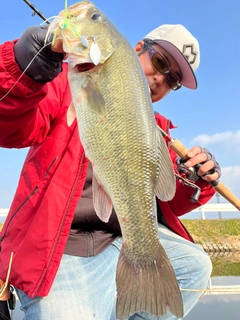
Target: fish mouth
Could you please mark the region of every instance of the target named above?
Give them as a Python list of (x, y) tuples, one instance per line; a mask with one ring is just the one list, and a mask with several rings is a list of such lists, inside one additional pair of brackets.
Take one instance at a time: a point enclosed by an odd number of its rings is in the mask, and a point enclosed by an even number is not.
[(76, 69), (79, 73), (83, 72), (88, 71), (95, 67), (95, 64), (94, 63), (86, 62), (87, 63), (82, 63), (75, 65), (74, 69)]
[(70, 53), (72, 54), (68, 54), (68, 63), (70, 68), (74, 70), (74, 72), (79, 73), (88, 71), (94, 68), (95, 66), (95, 65), (91, 60), (90, 58), (79, 55), (74, 54)]

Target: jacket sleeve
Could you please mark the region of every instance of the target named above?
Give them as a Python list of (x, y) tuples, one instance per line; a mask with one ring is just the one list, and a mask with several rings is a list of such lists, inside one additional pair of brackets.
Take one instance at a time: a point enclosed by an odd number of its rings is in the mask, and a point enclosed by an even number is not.
[(57, 115), (61, 106), (61, 102), (67, 87), (67, 78), (66, 74), (67, 66), (65, 65), (62, 73), (55, 79), (51, 82), (44, 84), (35, 81), (22, 72), (15, 60), (13, 48), (16, 41), (6, 42), (0, 46), (0, 135), (0, 147), (13, 148), (19, 148), (28, 147), (42, 142), (49, 132), (51, 123)]
[[(197, 202), (191, 202), (190, 200), (194, 191), (193, 188), (183, 183), (183, 180), (176, 178), (176, 191), (175, 195), (171, 201), (165, 202), (160, 201), (162, 210), (165, 210), (166, 207), (168, 207), (167, 211), (171, 210), (176, 216), (180, 216), (185, 214), (205, 204), (212, 198), (215, 193), (215, 189), (206, 181), (200, 178), (195, 182), (195, 185), (200, 188), (201, 192)], [(171, 123), (171, 121), (158, 114), (155, 115), (157, 125), (159, 126), (166, 132), (169, 134), (169, 129), (177, 128)], [(170, 147), (169, 151), (175, 172), (177, 172), (176, 160), (178, 156)]]

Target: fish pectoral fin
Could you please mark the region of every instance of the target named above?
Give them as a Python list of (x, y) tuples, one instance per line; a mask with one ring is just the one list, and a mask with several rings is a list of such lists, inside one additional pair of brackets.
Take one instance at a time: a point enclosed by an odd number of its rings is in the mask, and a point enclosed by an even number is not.
[(84, 87), (82, 87), (83, 92), (86, 99), (89, 107), (93, 112), (101, 114), (105, 113), (106, 107), (105, 99), (104, 98), (99, 87), (98, 86), (94, 81), (90, 75), (88, 75), (86, 79), (86, 83)]
[(161, 244), (159, 244), (155, 260), (153, 257), (152, 261), (147, 261), (144, 266), (144, 259), (140, 260), (135, 263), (133, 254), (127, 252), (126, 247), (121, 249), (117, 267), (116, 281), (117, 287), (117, 294), (116, 311), (117, 319), (128, 319), (131, 315), (141, 311), (147, 312), (157, 317), (161, 317), (169, 311), (174, 314), (177, 318), (183, 318), (183, 303), (181, 294), (175, 274), (169, 259), (167, 256), (165, 251)]
[(67, 111), (67, 123), (69, 127), (71, 126), (73, 122), (76, 118), (76, 113), (73, 103), (71, 103)]
[(158, 142), (159, 156), (159, 164), (160, 168), (155, 187), (155, 193), (158, 198), (163, 201), (168, 201), (172, 199), (174, 197), (176, 189), (176, 181), (174, 173), (173, 165), (170, 157), (168, 149), (164, 140), (161, 132), (159, 128), (157, 127)]
[(94, 174), (93, 175), (92, 185), (93, 195), (93, 203), (95, 211), (98, 216), (102, 221), (107, 223), (111, 215), (113, 206), (112, 207), (112, 202), (110, 198), (103, 188), (98, 182)]

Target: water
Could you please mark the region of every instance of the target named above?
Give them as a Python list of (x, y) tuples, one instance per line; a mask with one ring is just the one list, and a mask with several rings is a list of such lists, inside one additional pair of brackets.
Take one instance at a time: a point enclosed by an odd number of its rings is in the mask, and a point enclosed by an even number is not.
[[(216, 293), (206, 294), (201, 298), (197, 304), (192, 310), (184, 319), (185, 320), (240, 320), (240, 291), (239, 294), (220, 293), (214, 292)], [(224, 277), (217, 277), (211, 278), (211, 282), (213, 286), (220, 286), (224, 288), (224, 286), (233, 286), (240, 285), (240, 277), (226, 276)]]
[(220, 295), (218, 296), (204, 296), (198, 303), (195, 307), (184, 319), (185, 320), (240, 320), (240, 295)]

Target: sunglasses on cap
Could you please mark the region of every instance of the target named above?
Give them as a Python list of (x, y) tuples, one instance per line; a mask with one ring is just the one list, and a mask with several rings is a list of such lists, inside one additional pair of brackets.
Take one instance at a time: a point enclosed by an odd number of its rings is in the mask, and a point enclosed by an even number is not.
[(150, 56), (151, 61), (156, 70), (160, 73), (164, 75), (165, 75), (165, 79), (167, 84), (169, 88), (175, 91), (181, 88), (181, 83), (180, 83), (182, 79), (180, 78), (175, 74), (170, 72), (169, 70), (169, 66), (167, 61), (162, 53), (156, 50), (151, 46), (145, 42), (145, 46)]

